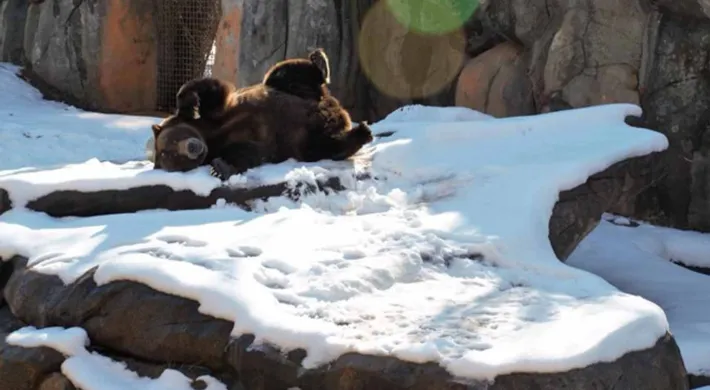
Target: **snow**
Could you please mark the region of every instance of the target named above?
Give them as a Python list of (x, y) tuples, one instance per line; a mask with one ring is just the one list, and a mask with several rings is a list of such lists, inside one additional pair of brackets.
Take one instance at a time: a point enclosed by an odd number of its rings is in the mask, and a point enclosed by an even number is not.
[[(5, 339), (8, 344), (27, 348), (46, 347), (51, 348), (63, 354), (66, 358), (61, 367), (61, 372), (76, 386), (84, 390), (123, 390), (127, 389), (144, 390), (161, 390), (165, 389), (184, 390), (192, 390), (192, 380), (176, 370), (170, 369), (165, 369), (161, 376), (155, 379), (141, 377), (127, 369), (125, 364), (110, 359), (97, 353), (89, 352), (86, 348), (89, 344), (89, 339), (85, 330), (77, 327), (70, 328), (52, 327), (39, 329), (32, 327), (24, 327), (9, 334)], [(226, 386), (211, 376), (203, 376), (196, 379), (205, 381), (206, 386), (205, 390), (227, 390)]]
[(23, 168), (42, 167), (59, 164), (80, 163), (98, 156), (105, 160), (116, 160), (122, 162), (134, 159), (144, 160), (144, 144), (151, 135), (150, 125), (156, 122), (156, 118), (136, 116), (99, 114), (83, 111), (61, 103), (42, 100), (42, 94), (18, 77), (19, 67), (0, 62), (0, 82), (3, 92), (0, 97), (0, 169), (6, 170)]
[[(0, 226), (0, 256), (24, 255), (35, 270), (59, 276), (68, 284), (96, 265), (97, 284), (127, 279), (200, 302), (200, 312), (235, 322), (232, 334), (255, 333), (258, 342), (269, 342), (286, 349), (303, 348), (309, 353), (302, 365), (313, 368), (349, 351), (390, 355), (416, 362), (437, 361), (456, 376), (485, 379), (512, 372), (558, 372), (616, 359), (629, 351), (650, 348), (668, 329), (668, 321), (658, 304), (621, 292), (600, 278), (557, 261), (548, 239), (548, 222), (559, 192), (572, 188), (616, 162), (667, 148), (667, 139), (658, 133), (625, 125), (623, 117), (642, 113), (635, 105), (615, 104), (527, 117), (497, 119), (461, 107), (405, 106), (371, 127), (376, 132), (396, 131), (393, 136), (376, 140), (352, 162), (287, 163), (260, 167), (230, 180), (230, 185), (251, 185), (282, 180), (294, 183), (339, 176), (347, 189), (337, 194), (314, 193), (295, 202), (282, 198), (257, 203), (256, 212), (247, 212), (219, 201), (214, 209), (172, 212), (155, 210), (132, 214), (57, 219), (21, 208), (28, 201), (56, 189), (94, 190), (159, 183), (204, 193), (219, 184), (202, 169), (185, 175), (150, 171), (151, 165), (138, 160), (121, 164), (90, 161), (79, 164), (83, 156), (74, 156), (73, 165), (43, 170), (0, 172), (0, 188), (8, 189), (17, 208), (4, 214)], [(109, 117), (95, 115), (92, 121), (73, 116), (75, 130)], [(373, 179), (354, 181), (355, 172), (368, 172)], [(113, 148), (105, 138), (94, 142)]]
[(707, 245), (710, 235), (696, 232), (657, 227), (643, 223), (636, 227), (623, 226), (629, 223), (623, 218), (617, 218), (611, 215), (605, 215), (598, 227), (585, 238), (568, 259), (567, 264), (599, 275), (624, 292), (640, 296), (657, 304), (664, 309), (669, 322), (671, 331), (680, 349), (687, 370), (690, 374), (710, 376), (710, 313), (706, 310), (710, 303), (710, 290), (709, 277), (674, 264), (671, 260), (687, 263), (699, 264), (702, 258), (708, 256)]

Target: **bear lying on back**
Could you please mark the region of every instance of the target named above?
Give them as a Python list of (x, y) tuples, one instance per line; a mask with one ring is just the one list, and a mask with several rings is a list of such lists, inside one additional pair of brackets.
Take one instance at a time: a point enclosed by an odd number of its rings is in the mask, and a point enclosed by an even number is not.
[(178, 111), (153, 127), (155, 168), (171, 171), (187, 171), (206, 164), (214, 164), (215, 160), (226, 162), (231, 171), (225, 173), (224, 164), (219, 164), (218, 175), (223, 178), (266, 163), (279, 163), (291, 158), (305, 162), (312, 162), (325, 159), (342, 160), (350, 157), (373, 139), (369, 126), (364, 122), (351, 129), (351, 118), (335, 98), (328, 95), (317, 101), (272, 88), (262, 83), (237, 90), (231, 83), (214, 78), (203, 78), (186, 83), (178, 94)]

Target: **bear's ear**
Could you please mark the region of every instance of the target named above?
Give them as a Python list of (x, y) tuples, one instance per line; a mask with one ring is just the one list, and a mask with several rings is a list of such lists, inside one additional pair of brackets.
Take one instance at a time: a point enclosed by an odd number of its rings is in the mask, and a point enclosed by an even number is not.
[(151, 128), (153, 132), (154, 137), (157, 137), (160, 132), (162, 129), (163, 128), (159, 125), (155, 124), (151, 126)]
[(325, 84), (330, 84), (330, 72), (329, 59), (325, 52), (322, 48), (317, 48), (309, 53), (309, 59), (321, 72), (325, 81)]

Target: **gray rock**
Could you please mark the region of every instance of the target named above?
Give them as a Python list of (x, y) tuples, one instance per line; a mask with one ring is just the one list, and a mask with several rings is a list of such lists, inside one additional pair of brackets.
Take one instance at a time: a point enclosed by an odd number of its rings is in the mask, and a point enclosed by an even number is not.
[(60, 371), (60, 365), (65, 360), (62, 354), (50, 348), (43, 347), (39, 348), (24, 348), (8, 344), (5, 340), (8, 334), (26, 325), (15, 318), (8, 307), (2, 307), (0, 311), (0, 389), (17, 390), (35, 390), (42, 382), (46, 375)]
[(0, 61), (13, 63), (17, 65), (22, 65), (24, 60), (23, 42), (24, 38), (25, 21), (29, 4), (27, 0), (2, 0), (0, 3)]
[(655, 189), (663, 212), (672, 226), (710, 232), (710, 173), (708, 166), (710, 159), (710, 66), (710, 21), (694, 21), (678, 17), (664, 16), (659, 25), (653, 59), (654, 66), (650, 68), (648, 84), (643, 98), (644, 116), (647, 125), (662, 132), (670, 139), (670, 149), (656, 163), (659, 184)]
[(531, 389), (546, 390), (572, 389), (581, 390), (615, 389), (682, 390), (689, 389), (679, 349), (671, 336), (667, 334), (658, 341), (654, 347), (642, 351), (630, 352), (614, 362), (599, 363), (583, 368), (560, 373), (543, 374), (529, 373), (514, 373), (497, 377), (493, 383), (463, 380), (451, 377), (444, 369), (435, 364), (417, 364), (401, 361), (394, 358), (348, 354), (342, 356), (327, 366), (303, 372), (299, 367), (297, 353), (285, 356), (274, 349), (261, 347), (248, 350), (249, 340), (244, 338), (231, 344), (228, 353), (228, 359), (237, 369), (247, 389), (274, 390), (296, 386), (303, 390), (317, 389), (332, 390), (344, 388), (362, 390), (372, 389), (405, 390), (527, 390)]
[(25, 50), (29, 65), (33, 73), (39, 76), (47, 83), (73, 98), (87, 103), (100, 100), (98, 85), (98, 75), (95, 62), (100, 59), (99, 47), (97, 41), (101, 36), (98, 21), (101, 16), (93, 1), (83, 1), (60, 0), (56, 1), (46, 1), (39, 4), (31, 4), (25, 33), (27, 37)]
[(710, 1), (706, 0), (654, 0), (653, 3), (660, 8), (671, 13), (691, 19), (710, 19)]

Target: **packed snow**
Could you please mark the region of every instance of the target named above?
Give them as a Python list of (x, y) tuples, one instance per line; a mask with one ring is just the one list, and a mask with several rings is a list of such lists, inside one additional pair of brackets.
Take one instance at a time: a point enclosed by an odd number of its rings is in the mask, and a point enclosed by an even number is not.
[[(76, 386), (84, 390), (162, 390), (166, 389), (177, 390), (193, 390), (192, 380), (176, 370), (170, 369), (165, 369), (161, 376), (155, 379), (140, 377), (135, 373), (127, 369), (125, 364), (118, 362), (96, 353), (88, 351), (89, 339), (85, 330), (77, 327), (71, 328), (52, 327), (39, 329), (32, 327), (25, 327), (9, 334), (5, 339), (8, 344), (27, 348), (46, 347), (51, 348), (63, 354), (66, 358), (61, 367), (61, 372)], [(210, 376), (197, 377), (206, 384), (205, 390), (227, 390), (227, 386)]]
[[(507, 372), (557, 372), (617, 359), (627, 352), (651, 347), (669, 328), (662, 308), (642, 298), (621, 292), (600, 278), (557, 261), (548, 239), (548, 222), (559, 192), (572, 188), (616, 162), (667, 148), (667, 139), (658, 133), (625, 125), (626, 115), (641, 115), (638, 106), (617, 104), (525, 117), (497, 119), (467, 109), (407, 106), (372, 126), (375, 132), (395, 131), (393, 136), (376, 140), (351, 163), (282, 164), (260, 167), (230, 181), (234, 184), (281, 180), (292, 183), (337, 175), (347, 188), (338, 194), (315, 194), (295, 202), (280, 198), (260, 203), (255, 213), (232, 207), (195, 211), (156, 211), (96, 217), (55, 219), (22, 208), (23, 202), (58, 188), (83, 190), (144, 184), (153, 180), (203, 193), (218, 184), (202, 170), (170, 179), (144, 162), (116, 164), (91, 161), (49, 171), (0, 172), (0, 187), (8, 189), (18, 208), (4, 214), (0, 226), (0, 256), (25, 255), (35, 270), (58, 275), (68, 284), (96, 265), (96, 283), (131, 280), (200, 302), (200, 312), (235, 322), (233, 334), (254, 333), (258, 342), (269, 342), (286, 349), (303, 348), (309, 353), (302, 365), (313, 368), (349, 351), (390, 355), (414, 362), (436, 361), (457, 376), (488, 380)], [(354, 172), (367, 171), (372, 179), (354, 181)], [(74, 118), (74, 129), (94, 122)], [(110, 140), (95, 140), (110, 149)]]
[(605, 215), (598, 227), (585, 238), (568, 259), (568, 264), (599, 275), (624, 292), (640, 296), (659, 305), (666, 313), (672, 333), (680, 349), (687, 371), (692, 374), (710, 376), (710, 313), (707, 309), (710, 304), (710, 290), (709, 277), (674, 264), (671, 260), (689, 264), (707, 263), (709, 234), (657, 227), (636, 221), (632, 224), (624, 218)]

